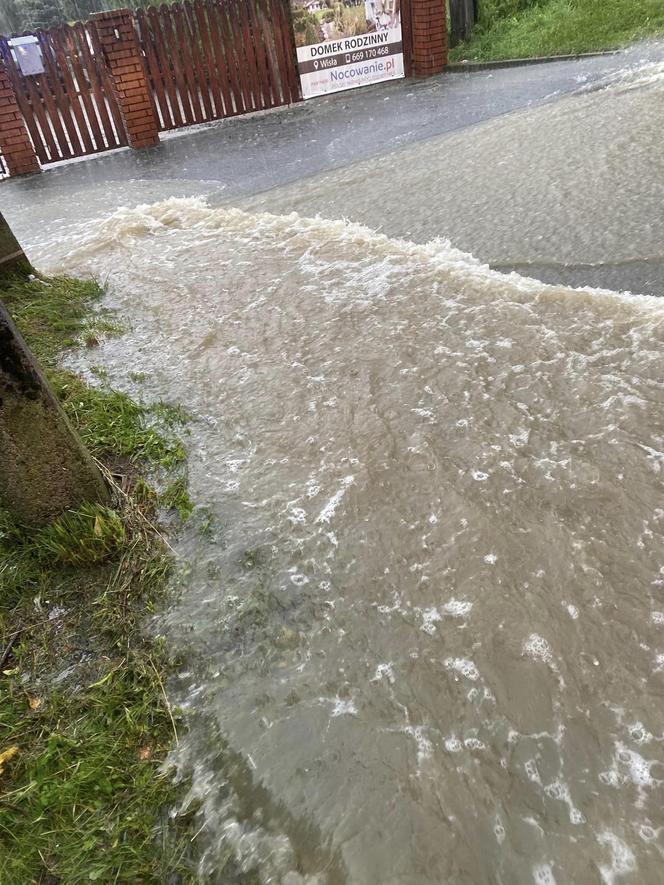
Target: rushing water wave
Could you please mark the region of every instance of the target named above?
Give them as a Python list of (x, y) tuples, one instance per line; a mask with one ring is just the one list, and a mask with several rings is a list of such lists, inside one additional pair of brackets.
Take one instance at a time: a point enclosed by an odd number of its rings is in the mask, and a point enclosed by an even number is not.
[[(583, 87), (574, 94), (496, 118), (479, 126), (405, 146), (387, 157), (370, 158), (242, 199), (241, 207), (249, 211), (288, 212), (336, 218), (345, 217), (391, 235), (424, 243), (436, 234), (449, 237), (453, 243), (491, 263), (506, 265), (598, 265), (639, 261), (664, 262), (664, 152), (661, 147), (661, 133), (664, 129), (664, 63), (653, 63), (619, 71)], [(618, 275), (612, 288), (632, 287), (635, 280)]]
[(172, 200), (125, 210), (76, 234), (55, 257), (68, 269), (109, 278), (112, 303), (131, 318), (132, 330), (96, 356), (130, 387), (135, 372), (145, 372), (144, 393), (178, 400), (191, 411), (190, 475), (193, 498), (215, 518), (206, 534), (191, 526), (179, 546), (188, 568), (181, 599), (164, 618), (163, 628), (187, 662), (172, 696), (191, 713), (193, 728), (174, 757), (182, 775), (194, 778), (188, 801), (201, 803), (202, 874), (214, 882), (229, 882), (228, 855), (241, 875), (254, 871), (262, 882), (540, 885), (571, 883), (658, 883), (662, 880), (664, 753), (663, 357), (664, 304), (655, 298), (547, 286), (515, 275), (501, 276), (439, 240), (420, 246), (342, 222), (210, 208), (198, 199)]

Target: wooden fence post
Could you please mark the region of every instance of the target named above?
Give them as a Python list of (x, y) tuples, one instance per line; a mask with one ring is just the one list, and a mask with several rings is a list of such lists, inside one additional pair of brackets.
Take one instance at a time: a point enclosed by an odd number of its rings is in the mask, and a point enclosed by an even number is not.
[(477, 0), (450, 0), (450, 45), (453, 47), (469, 39), (472, 35), (473, 28), (477, 20), (478, 11), (477, 4)]
[(441, 73), (447, 63), (448, 47), (445, 0), (410, 0), (412, 45), (411, 66), (413, 77), (424, 78)]
[(41, 172), (40, 164), (32, 144), (21, 113), (10, 81), (5, 68), (4, 60), (0, 54), (0, 150), (10, 176)]
[(159, 144), (159, 127), (148, 77), (135, 29), (133, 13), (128, 8), (94, 14), (92, 17), (110, 74), (115, 94), (126, 130), (129, 147), (136, 148)]

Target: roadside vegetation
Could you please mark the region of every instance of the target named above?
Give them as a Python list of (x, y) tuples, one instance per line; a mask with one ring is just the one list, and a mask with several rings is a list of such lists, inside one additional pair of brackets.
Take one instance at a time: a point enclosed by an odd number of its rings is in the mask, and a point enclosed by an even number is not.
[[(185, 418), (181, 410), (166, 404), (142, 405), (105, 385), (90, 387), (75, 374), (58, 366), (61, 353), (75, 343), (94, 347), (100, 337), (122, 330), (112, 316), (91, 309), (102, 293), (94, 282), (44, 278), (27, 281), (18, 277), (0, 285), (0, 295), (45, 370), (69, 418), (104, 471), (115, 495), (111, 506), (86, 505), (38, 531), (27, 532), (0, 509), (0, 882), (7, 883), (182, 883), (194, 881), (190, 857), (192, 838), (188, 820), (168, 815), (178, 799), (170, 778), (161, 774), (161, 764), (178, 737), (178, 715), (168, 704), (164, 684), (173, 663), (162, 642), (146, 630), (146, 619), (167, 597), (172, 558), (157, 525), (159, 513), (170, 508), (186, 519), (191, 512), (184, 470), (185, 451), (176, 434), (181, 433)], [(146, 479), (157, 476), (165, 490), (160, 496)]]
[(664, 3), (660, 0), (479, 0), (479, 20), (475, 27), (472, 39), (450, 50), (450, 61), (473, 60), (480, 61), (582, 53), (623, 47), (635, 41), (664, 34)]

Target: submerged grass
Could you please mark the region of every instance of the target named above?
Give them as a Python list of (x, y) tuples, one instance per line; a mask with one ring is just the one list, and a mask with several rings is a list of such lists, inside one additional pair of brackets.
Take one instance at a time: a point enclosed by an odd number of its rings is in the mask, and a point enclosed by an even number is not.
[(89, 311), (102, 292), (95, 283), (62, 279), (15, 279), (0, 287), (0, 295), (49, 376), (71, 420), (95, 455), (111, 468), (106, 473), (115, 490), (112, 506), (85, 505), (38, 531), (28, 532), (0, 511), (0, 883), (134, 882), (156, 883), (193, 881), (187, 820), (167, 816), (177, 797), (170, 780), (160, 773), (160, 765), (177, 736), (177, 716), (170, 708), (162, 685), (172, 663), (162, 643), (146, 633), (145, 616), (164, 600), (171, 563), (168, 546), (155, 527), (160, 507), (172, 507), (186, 514), (191, 508), (182, 476), (173, 481), (169, 498), (163, 503), (137, 469), (170, 469), (182, 463), (185, 451), (172, 432), (182, 419), (181, 411), (166, 405), (144, 406), (107, 387), (91, 388), (74, 374), (58, 367), (60, 352), (80, 340), (91, 346), (104, 334), (115, 334), (121, 329), (110, 316)]
[(192, 514), (194, 509), (194, 505), (188, 493), (186, 478), (182, 476), (179, 476), (165, 488), (159, 497), (160, 505), (166, 509), (175, 511), (183, 522), (189, 519)]
[[(135, 462), (142, 461), (165, 468), (171, 468), (185, 461), (183, 445), (170, 431), (182, 423), (186, 416), (181, 407), (161, 402), (149, 405), (137, 403), (125, 394), (103, 385), (91, 387), (73, 372), (58, 367), (62, 352), (73, 346), (95, 346), (103, 335), (119, 335), (124, 327), (107, 311), (90, 312), (92, 307), (101, 297), (104, 292), (95, 281), (37, 277), (27, 281), (16, 276), (1, 287), (0, 296), (44, 369), (68, 417), (93, 455), (100, 459), (123, 458)], [(96, 371), (99, 380), (105, 382), (105, 372)]]
[(664, 4), (659, 0), (479, 0), (479, 22), (471, 40), (451, 50), (450, 60), (493, 60), (571, 54), (619, 48), (641, 39), (664, 34)]

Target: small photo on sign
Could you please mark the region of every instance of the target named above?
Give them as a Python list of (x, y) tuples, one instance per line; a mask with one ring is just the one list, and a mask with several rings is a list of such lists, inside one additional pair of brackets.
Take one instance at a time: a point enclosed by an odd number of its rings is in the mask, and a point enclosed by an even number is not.
[(401, 25), (400, 0), (306, 0), (290, 0), (299, 71), (304, 98), (311, 97), (404, 76)]
[(365, 34), (372, 31), (392, 29), (400, 25), (400, 8), (399, 0), (362, 0), (346, 2), (319, 0), (292, 0), (291, 6), (292, 10), (296, 45), (298, 47)]

